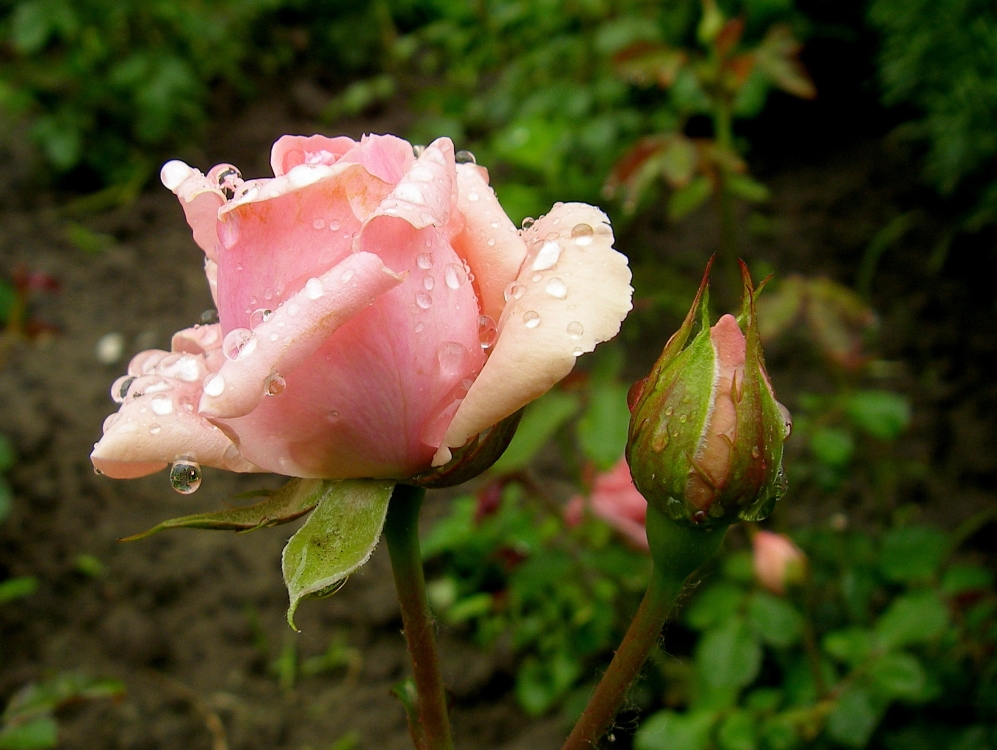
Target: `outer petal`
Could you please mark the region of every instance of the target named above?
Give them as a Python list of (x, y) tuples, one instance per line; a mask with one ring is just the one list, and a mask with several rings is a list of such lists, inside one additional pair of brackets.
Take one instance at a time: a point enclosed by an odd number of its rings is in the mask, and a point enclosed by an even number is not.
[(165, 163), (161, 170), (161, 180), (165, 186), (176, 194), (180, 201), (188, 223), (193, 231), (194, 240), (205, 253), (209, 260), (216, 261), (218, 256), (219, 239), (217, 234), (218, 212), (227, 199), (217, 185), (213, 185), (201, 172), (178, 160)]
[(456, 166), (457, 176), (457, 208), (464, 217), (464, 229), (453, 238), (453, 245), (459, 255), (467, 261), (474, 273), (483, 313), (497, 322), (505, 306), (504, 290), (517, 276), (527, 253), (526, 245), (516, 228), (499, 203), (487, 180), (487, 171), (475, 165), (461, 164)]
[(379, 257), (370, 253), (359, 253), (350, 256), (321, 276), (312, 278), (252, 332), (246, 331), (248, 339), (242, 341), (239, 356), (224, 363), (213, 380), (205, 383), (205, 392), (201, 398), (199, 412), (210, 417), (229, 418), (243, 416), (258, 406), (267, 391), (269, 381), (286, 376), (314, 354), (330, 335), (345, 322), (373, 303), (375, 299), (400, 283), (402, 278), (383, 265)]
[(343, 163), (359, 163), (372, 175), (390, 184), (396, 184), (411, 166), (415, 157), (410, 143), (393, 135), (384, 135), (370, 134), (363, 137), (359, 143), (341, 157)]
[(331, 165), (358, 144), (353, 139), (343, 136), (331, 138), (321, 135), (304, 136), (286, 135), (279, 138), (274, 144), (271, 150), (271, 166), (275, 176), (282, 176), (298, 165), (305, 164), (318, 164)]
[(606, 215), (590, 205), (573, 203), (557, 206), (523, 234), (530, 250), (499, 322), (499, 337), (486, 364), (455, 415), (433, 463), (438, 466), (449, 460), (449, 448), (461, 446), (472, 436), (509, 415), (548, 390), (571, 370), (576, 357), (615, 335), (631, 306), (630, 271), (625, 257), (612, 249), (613, 236)]
[(403, 220), (416, 229), (422, 229), (429, 226), (443, 227), (448, 224), (455, 169), (453, 142), (446, 138), (440, 138), (429, 145), (402, 178), (375, 212), (365, 232), (365, 247), (378, 246), (378, 242), (369, 242), (376, 232), (372, 226), (374, 219), (381, 217), (396, 217)]

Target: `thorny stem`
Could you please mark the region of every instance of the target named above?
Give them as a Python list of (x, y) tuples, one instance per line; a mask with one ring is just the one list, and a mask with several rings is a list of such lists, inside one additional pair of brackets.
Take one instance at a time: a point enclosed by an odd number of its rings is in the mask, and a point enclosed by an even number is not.
[(417, 701), (419, 728), (412, 727), (412, 735), (425, 738), (425, 750), (452, 750), (453, 746), (445, 694), (433, 629), (434, 625), (427, 597), (418, 536), (418, 520), (425, 489), (399, 483), (395, 488), (389, 506), (384, 529), (401, 610), (405, 637), (412, 662)]
[(654, 562), (647, 592), (618, 650), (562, 750), (587, 750), (595, 745), (608, 729), (625, 698), (627, 691), (638, 675), (648, 655), (656, 645), (662, 629), (677, 601), (687, 580), (698, 568), (712, 557), (725, 536), (725, 530), (705, 530), (679, 526), (649, 504), (647, 520), (647, 529)]

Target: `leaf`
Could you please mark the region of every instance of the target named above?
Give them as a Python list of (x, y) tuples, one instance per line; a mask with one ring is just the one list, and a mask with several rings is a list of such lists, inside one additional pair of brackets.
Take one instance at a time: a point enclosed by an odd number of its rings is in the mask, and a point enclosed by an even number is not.
[(526, 467), (547, 443), (558, 429), (578, 411), (579, 401), (577, 396), (557, 390), (549, 392), (528, 406), (515, 435), (502, 457), (492, 466), (491, 471), (496, 474), (505, 474), (517, 471)]
[(928, 590), (911, 592), (897, 598), (875, 624), (875, 628), (881, 647), (887, 650), (930, 641), (944, 629), (949, 621), (948, 609), (935, 592)]
[(698, 712), (687, 714), (681, 714), (671, 711), (659, 711), (648, 718), (639, 729), (634, 740), (634, 750), (704, 750), (708, 747), (709, 737), (716, 719), (715, 712)]
[(836, 659), (852, 667), (857, 667), (866, 660), (875, 647), (875, 635), (870, 631), (856, 627), (830, 632), (823, 638), (823, 650)]
[(34, 593), (38, 587), (38, 579), (32, 576), (23, 576), (13, 578), (0, 582), (0, 605), (4, 604), (13, 600), (25, 597)]
[(755, 750), (757, 746), (757, 729), (755, 719), (751, 712), (743, 710), (734, 710), (721, 724), (717, 734), (717, 740), (720, 750)]
[(279, 525), (295, 520), (314, 508), (328, 488), (329, 482), (315, 479), (292, 479), (279, 489), (269, 494), (266, 499), (257, 504), (206, 513), (195, 514), (167, 520), (146, 531), (124, 538), (119, 541), (135, 541), (170, 528), (192, 528), (246, 532)]
[(690, 626), (697, 630), (705, 630), (734, 616), (740, 609), (744, 602), (747, 595), (742, 587), (731, 584), (722, 583), (708, 587), (696, 596), (685, 611), (685, 619)]
[(43, 750), (56, 747), (58, 740), (58, 728), (54, 719), (50, 716), (40, 716), (26, 723), (20, 724), (6, 724), (0, 731), (0, 750)]
[(845, 745), (856, 748), (865, 747), (880, 719), (882, 711), (868, 691), (862, 688), (852, 688), (842, 694), (827, 721), (827, 732), (831, 738)]
[(892, 529), (884, 538), (880, 560), (880, 569), (888, 580), (900, 582), (914, 582), (931, 580), (939, 570), (948, 550), (948, 542), (945, 534), (938, 530), (922, 526), (909, 526)]
[(525, 660), (517, 675), (516, 686), (516, 697), (523, 708), (530, 716), (540, 716), (548, 710), (569, 691), (581, 673), (581, 664), (569, 654), (559, 652), (547, 661), (542, 662), (536, 658)]
[(993, 587), (995, 577), (993, 572), (983, 567), (963, 564), (956, 564), (947, 569), (942, 580), (942, 590), (949, 595), (954, 595), (969, 591), (983, 591)]
[(749, 202), (756, 203), (764, 202), (769, 199), (770, 193), (767, 187), (763, 184), (746, 175), (734, 173), (726, 174), (724, 184), (727, 190), (735, 196)]
[(673, 220), (678, 220), (684, 217), (696, 209), (709, 198), (713, 190), (713, 186), (710, 180), (703, 175), (692, 180), (686, 185), (672, 192), (668, 200), (668, 217)]
[(767, 75), (774, 85), (786, 92), (801, 98), (810, 99), (814, 98), (817, 92), (809, 73), (800, 61), (798, 55), (802, 45), (793, 38), (791, 29), (785, 24), (777, 24), (770, 28), (757, 51), (757, 64)]
[(814, 430), (810, 439), (810, 447), (816, 459), (823, 465), (834, 468), (843, 468), (847, 466), (851, 459), (854, 449), (854, 440), (848, 431), (833, 427), (822, 427)]
[(729, 619), (708, 631), (701, 638), (696, 649), (696, 668), (706, 683), (714, 687), (744, 687), (751, 683), (758, 674), (762, 656), (761, 645), (743, 617), (738, 616)]
[(304, 524), (289, 540), (282, 554), (282, 569), (290, 600), (287, 616), (290, 625), (294, 629), (293, 615), (302, 598), (334, 593), (344, 583), (346, 578), (368, 560), (380, 538), (394, 484), (390, 480), (347, 480), (321, 483), (325, 488), (314, 511)]
[(607, 383), (594, 386), (591, 390), (588, 404), (577, 425), (577, 434), (583, 454), (596, 465), (598, 470), (607, 471), (613, 467), (623, 455), (626, 445), (630, 420), (630, 413), (627, 403), (627, 387), (617, 383)]
[(915, 700), (924, 696), (927, 680), (926, 672), (919, 661), (914, 656), (904, 653), (887, 653), (874, 661), (870, 668), (870, 674), (877, 692), (887, 699), (904, 699)]
[(752, 626), (762, 641), (773, 646), (783, 648), (794, 645), (801, 639), (803, 630), (803, 617), (795, 608), (784, 599), (763, 591), (754, 593), (748, 608), (748, 616)]
[(911, 410), (909, 402), (904, 396), (889, 391), (873, 390), (865, 390), (853, 394), (846, 402), (845, 407), (849, 417), (857, 427), (873, 437), (887, 441), (896, 439), (907, 427), (911, 418)]

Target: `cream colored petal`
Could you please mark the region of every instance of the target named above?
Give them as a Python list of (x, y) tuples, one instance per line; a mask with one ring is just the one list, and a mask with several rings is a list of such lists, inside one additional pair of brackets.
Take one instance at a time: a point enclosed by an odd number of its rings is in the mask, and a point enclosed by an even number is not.
[(227, 201), (221, 190), (199, 171), (178, 160), (173, 160), (163, 165), (160, 175), (162, 184), (177, 195), (193, 233), (194, 240), (211, 261), (216, 261), (219, 245), (217, 230), (219, 210)]
[(577, 357), (616, 335), (632, 304), (631, 274), (626, 257), (612, 249), (613, 235), (605, 213), (589, 205), (576, 203), (559, 205), (523, 233), (529, 251), (499, 321), (499, 336), (491, 355), (457, 411), (433, 464), (444, 464), (452, 448), (464, 445), (468, 439), (540, 396), (570, 372)]
[(498, 201), (493, 190), (488, 185), (486, 169), (470, 164), (458, 164), (457, 168), (457, 208), (464, 218), (464, 229), (453, 238), (452, 244), (459, 255), (468, 262), (475, 276), (475, 286), (479, 291), (482, 313), (497, 321), (505, 308), (504, 290), (517, 276), (527, 252), (526, 244)]

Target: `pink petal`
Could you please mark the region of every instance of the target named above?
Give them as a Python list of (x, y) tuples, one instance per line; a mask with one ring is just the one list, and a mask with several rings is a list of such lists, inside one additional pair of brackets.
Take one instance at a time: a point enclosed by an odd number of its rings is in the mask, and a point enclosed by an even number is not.
[(298, 165), (305, 164), (318, 164), (331, 165), (357, 145), (353, 139), (343, 136), (332, 138), (321, 135), (304, 136), (286, 135), (278, 139), (272, 147), (270, 163), (275, 176), (282, 176)]
[(219, 241), (217, 232), (218, 214), (219, 209), (225, 202), (225, 197), (217, 185), (213, 185), (203, 174), (180, 161), (175, 160), (166, 163), (161, 170), (161, 179), (164, 185), (176, 194), (179, 199), (188, 223), (193, 231), (194, 240), (210, 260), (217, 260)]
[[(359, 253), (348, 257), (326, 273), (308, 280), (305, 285), (252, 331), (243, 328), (247, 337), (241, 344), (241, 354), (223, 364), (213, 380), (205, 381), (205, 391), (200, 400), (199, 413), (210, 417), (227, 418), (244, 416), (261, 403), (273, 378), (285, 378), (311, 357), (337, 328), (374, 302), (376, 298), (400, 283), (402, 279), (382, 264), (378, 256), (368, 253)], [(228, 336), (239, 336), (234, 328)], [(225, 340), (223, 350), (231, 345)]]
[(606, 215), (590, 205), (574, 203), (557, 206), (522, 234), (529, 251), (499, 321), (499, 336), (490, 357), (457, 412), (433, 464), (440, 465), (450, 458), (448, 448), (462, 446), (469, 439), (544, 393), (570, 371), (578, 355), (593, 350), (597, 343), (614, 337), (631, 306), (630, 271), (625, 257), (612, 249), (613, 237)]
[[(401, 218), (417, 230), (431, 225), (442, 227), (448, 223), (451, 205), (455, 167), (453, 143), (448, 139), (441, 138), (429, 145), (400, 180), (391, 193), (375, 211), (374, 216), (387, 216)], [(370, 233), (364, 232), (369, 239)]]
[(479, 292), (483, 314), (497, 321), (505, 307), (504, 290), (517, 276), (527, 252), (525, 243), (499, 203), (488, 183), (486, 169), (469, 164), (459, 164), (457, 168), (457, 208), (464, 217), (464, 229), (453, 238), (454, 249), (474, 268), (475, 285)]
[(341, 157), (342, 163), (356, 163), (362, 165), (368, 173), (390, 184), (396, 184), (411, 166), (415, 157), (410, 143), (393, 135), (383, 135), (371, 134), (364, 136), (359, 143)]
[(221, 346), (222, 338), (220, 323), (208, 325), (198, 325), (177, 332), (172, 338), (171, 347), (173, 352), (186, 352), (194, 354), (203, 354), (212, 349), (217, 349)]

